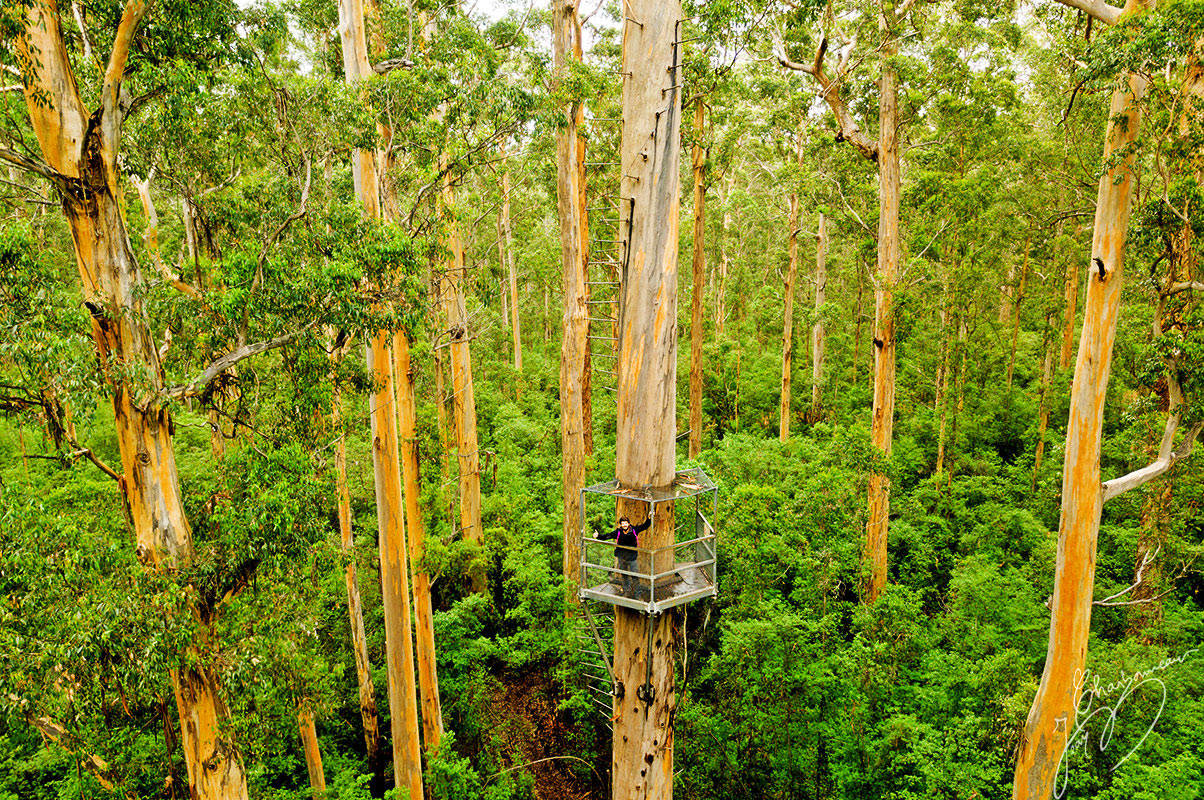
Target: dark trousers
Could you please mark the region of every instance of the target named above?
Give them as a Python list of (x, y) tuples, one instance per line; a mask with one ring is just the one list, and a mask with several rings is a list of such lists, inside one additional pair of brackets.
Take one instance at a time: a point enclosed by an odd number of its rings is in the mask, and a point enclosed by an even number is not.
[[(637, 552), (628, 550), (616, 550), (616, 568), (631, 572), (636, 572)], [(632, 595), (634, 590), (638, 584), (638, 579), (631, 575), (620, 575), (621, 579), (619, 582), (622, 588), (622, 593), (626, 596)]]

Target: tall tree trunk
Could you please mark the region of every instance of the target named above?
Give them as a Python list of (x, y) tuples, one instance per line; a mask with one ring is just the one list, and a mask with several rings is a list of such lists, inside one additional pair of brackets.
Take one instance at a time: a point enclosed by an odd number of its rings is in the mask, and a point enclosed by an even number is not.
[[(681, 78), (676, 39), (681, 17), (680, 0), (629, 0), (623, 31), (622, 161), (620, 230), (628, 232), (622, 260), (623, 267), (616, 451), (616, 477), (623, 487), (669, 486), (675, 478), (677, 327), (677, 283)], [(618, 606), (615, 618), (614, 670), (625, 691), (614, 702), (612, 781), (615, 798), (669, 800), (673, 790), (673, 720), (676, 705), (674, 677), (675, 624), (672, 613), (651, 617)], [(645, 545), (656, 549), (674, 542), (674, 508), (669, 502), (660, 506)], [(619, 512), (629, 511), (633, 522), (647, 515), (642, 503), (619, 503)], [(648, 686), (644, 688), (646, 671), (651, 671)], [(650, 625), (652, 648), (647, 648)], [(672, 549), (662, 555), (672, 560)]]
[[(584, 102), (577, 103), (576, 120), (578, 184), (578, 222), (580, 227), (581, 267), (583, 286), (582, 302), (586, 310), (586, 335), (589, 335), (589, 317), (590, 295), (589, 269), (591, 246), (589, 227), (586, 158), (587, 141), (584, 132)], [(594, 454), (592, 390), (592, 356), (588, 337), (583, 352), (582, 381), (582, 427), (583, 451), (586, 456)], [(574, 57), (579, 63), (582, 59), (581, 35), (577, 35), (574, 40)]]
[[(369, 398), (382, 590), (386, 640), (385, 644), (389, 697), (395, 786), (407, 789), (414, 800), (422, 799), (422, 776), (411, 629), (405, 533), (393, 369), (389, 351), (390, 333), (380, 330), (364, 342), (367, 368), (375, 387)], [(339, 25), (346, 82), (353, 87), (370, 73), (364, 24), (363, 0), (339, 0)], [(379, 220), (381, 216), (379, 182), (375, 152), (357, 148), (352, 154), (355, 192), (365, 218)]]
[[(450, 464), (452, 455), (451, 426), (448, 411), (448, 394), (446, 384), (445, 351), (437, 346), (433, 352), (432, 362), (434, 377), (435, 404), (440, 448), (440, 485), (445, 504), (442, 511), (450, 529), (455, 530), (455, 508), (458, 492), (448, 490), (452, 483)], [(438, 267), (432, 267), (432, 300), (435, 307), (442, 309), (441, 293), (442, 281), (438, 274)]]
[(312, 708), (308, 700), (302, 700), (298, 705), (297, 715), (299, 732), (303, 747), (311, 793), (313, 800), (324, 800), (326, 793), (326, 785), (323, 767)]
[[(577, 161), (579, 155), (577, 132), (579, 102), (575, 101), (563, 110), (565, 119), (557, 134), (557, 190), (561, 248), (564, 303), (560, 363), (560, 425), (562, 457), (563, 539), (563, 572), (569, 583), (569, 598), (574, 599), (580, 559), (580, 496), (584, 478), (584, 445), (582, 401), (588, 326), (582, 253), (582, 235), (580, 193), (581, 174)], [(554, 73), (558, 84), (569, 67), (580, 33), (576, 0), (553, 0)]]
[[(800, 216), (800, 197), (796, 187), (789, 196), (788, 232), (788, 269), (785, 284), (783, 336), (782, 341), (782, 366), (781, 375), (779, 437), (781, 442), (785, 442), (789, 439), (791, 416), (791, 387), (793, 344), (793, 308), (798, 269), (798, 239)], [(796, 142), (796, 161), (801, 167), (803, 150), (802, 145), (803, 129), (800, 121)]]
[[(955, 398), (946, 451), (952, 450), (956, 452), (959, 421), (964, 409), (965, 390), (967, 371), (968, 350), (967, 343), (967, 325), (964, 313), (958, 317), (958, 328), (956, 344), (956, 351), (958, 363), (954, 385)], [(948, 479), (951, 485), (956, 460), (951, 458), (952, 466), (948, 470)]]
[(702, 379), (703, 297), (705, 275), (704, 225), (705, 221), (705, 196), (704, 175), (706, 160), (706, 150), (703, 146), (705, 111), (702, 95), (698, 94), (695, 98), (694, 126), (696, 139), (692, 149), (692, 162), (694, 197), (692, 271), (691, 340), (691, 355), (689, 379), (690, 405), (688, 457), (692, 459), (698, 458), (701, 448), (702, 414)]
[(353, 652), (355, 657), (360, 710), (368, 763), (378, 784), (383, 776), (384, 764), (377, 706), (368, 653), (368, 648), (357, 576), (357, 567), (353, 552), (354, 543), (346, 462), (346, 447), (341, 408), (341, 392), (336, 382), (333, 389), (331, 419), (331, 428), (336, 434), (334, 463), (335, 467), (337, 507), (341, 547), (347, 560), (345, 577)]
[[(51, 178), (62, 197), (62, 208), (71, 234), (97, 356), (113, 398), (114, 426), (122, 465), (120, 487), (126, 512), (134, 531), (139, 560), (157, 569), (172, 571), (187, 566), (193, 556), (192, 532), (184, 511), (174, 453), (172, 411), (158, 399), (165, 378), (141, 300), (143, 277), (130, 246), (117, 174), (123, 115), (118, 100), (130, 48), (147, 11), (147, 4), (134, 0), (126, 5), (114, 39), (100, 95), (101, 107), (91, 115), (85, 108), (64, 42), (55, 3), (39, 0), (25, 9), (21, 31), (11, 40), (22, 68), (23, 90), (30, 121)], [(191, 791), (201, 800), (244, 800), (247, 787), (241, 756), (228, 731), (228, 712), (217, 677), (202, 666), (171, 670)], [(201, 639), (208, 639), (213, 616), (194, 609), (201, 621)], [(189, 647), (195, 664), (203, 664), (199, 649), (205, 642)], [(148, 382), (151, 392), (136, 387), (131, 373)]]
[(394, 350), (399, 426), (399, 448), (404, 486), (406, 528), (409, 560), (413, 575), (413, 589), (418, 676), (424, 744), (428, 754), (437, 752), (442, 741), (443, 725), (437, 675), (430, 576), (425, 565), (425, 535), (420, 502), (420, 486), (416, 424), (416, 403), (415, 378), (410, 356), (410, 342), (407, 333), (400, 332), (394, 335)]
[[(457, 453), (461, 532), (464, 538), (483, 548), (483, 533), (481, 519), (480, 477), (476, 406), (471, 364), (469, 323), (465, 298), (467, 272), (465, 264), (465, 252), (457, 221), (449, 217), (447, 221), (449, 228), (445, 243), (450, 255), (440, 292), (450, 338), (450, 359), (453, 419)], [(475, 560), (469, 575), (473, 592), (481, 593), (486, 590), (486, 574), (483, 560)], [(455, 202), (451, 175), (445, 175), (440, 192), (444, 213), (451, 215)], [(440, 156), (445, 169), (448, 164), (444, 153)]]
[(512, 240), (512, 232), (510, 214), (510, 172), (508, 166), (508, 161), (504, 160), (502, 172), (502, 206), (498, 221), (501, 227), (500, 236), (504, 243), (506, 255), (506, 263), (502, 266), (507, 270), (510, 301), (513, 355), (513, 363), (516, 371), (522, 373), (522, 348), (517, 275)]
[[(1085, 664), (1093, 597), (1096, 546), (1103, 503), (1100, 462), (1103, 415), (1123, 282), (1123, 257), (1132, 201), (1134, 152), (1131, 146), (1140, 129), (1140, 102), (1146, 90), (1146, 79), (1133, 73), (1112, 95), (1103, 158), (1106, 169), (1099, 183), (1093, 240), (1088, 269), (1084, 318), (1071, 394), (1064, 463), (1061, 515), (1048, 648), (1042, 678), (1024, 729), (1015, 774), (1013, 793), (1015, 800), (1046, 799), (1053, 793), (1059, 763), (1075, 726)], [(1142, 0), (1127, 0), (1124, 13), (1134, 13), (1146, 6)]]
[[(899, 214), (900, 170), (898, 140), (898, 79), (890, 60), (897, 51), (897, 44), (890, 38), (883, 49), (880, 90), (878, 163), (879, 171), (879, 197), (878, 272), (875, 290), (874, 385), (871, 436), (872, 444), (887, 457), (891, 455), (895, 394), (895, 326), (893, 302), (893, 289), (898, 280), (899, 246), (898, 224)], [(870, 475), (868, 498), (869, 513), (866, 530), (865, 559), (868, 568), (863, 595), (865, 602), (873, 603), (880, 594), (887, 578), (887, 550), (890, 498), (890, 483), (886, 473), (876, 472)]]
[(820, 419), (822, 408), (822, 390), (825, 348), (825, 329), (823, 319), (823, 307), (826, 301), (826, 285), (827, 281), (826, 258), (828, 244), (825, 215), (821, 211), (818, 222), (815, 285), (815, 321), (812, 328), (812, 400), (810, 417), (813, 424)]

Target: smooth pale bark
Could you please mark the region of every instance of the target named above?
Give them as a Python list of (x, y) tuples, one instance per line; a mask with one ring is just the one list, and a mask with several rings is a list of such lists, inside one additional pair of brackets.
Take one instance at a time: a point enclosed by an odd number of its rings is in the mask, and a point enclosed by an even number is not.
[[(1140, 101), (1146, 90), (1145, 78), (1133, 74), (1112, 95), (1102, 162), (1108, 166), (1099, 183), (1092, 248), (1087, 264), (1084, 318), (1071, 394), (1065, 450), (1061, 514), (1048, 648), (1043, 674), (1022, 735), (1013, 788), (1014, 800), (1046, 800), (1054, 791), (1058, 768), (1070, 735), (1075, 731), (1090, 625), (1093, 595), (1096, 548), (1104, 496), (1100, 475), (1100, 453), (1104, 409), (1121, 297), (1124, 250), (1132, 203), (1134, 155), (1132, 147), (1140, 126)], [(1142, 0), (1129, 0), (1124, 9), (1129, 14), (1146, 7)]]
[[(568, 596), (574, 601), (580, 558), (580, 495), (584, 479), (583, 384), (588, 331), (582, 239), (580, 188), (581, 173), (578, 163), (578, 102), (563, 109), (564, 118), (557, 132), (557, 192), (560, 234), (563, 295), (564, 299), (560, 365), (560, 426), (562, 457), (563, 541), (563, 571), (569, 585)], [(580, 32), (576, 2), (572, 0), (553, 0), (554, 75), (558, 83), (568, 69)]]
[[(620, 311), (616, 473), (623, 487), (667, 486), (675, 477), (677, 326), (677, 278), (681, 83), (674, 42), (682, 12), (679, 0), (629, 0), (623, 31), (622, 47), (624, 79), (622, 98), (623, 135), (620, 160), (624, 165), (620, 186), (620, 231), (629, 232), (621, 260), (624, 273)], [(673, 792), (673, 719), (676, 705), (673, 660), (675, 634), (673, 614), (650, 617), (619, 607), (615, 617), (614, 670), (625, 691), (614, 700), (612, 779), (614, 798), (645, 800), (668, 800)], [(647, 537), (648, 547), (662, 547), (674, 542), (674, 511), (671, 504), (662, 504)], [(643, 503), (619, 503), (618, 513), (627, 512), (634, 522), (646, 516)], [(650, 665), (653, 695), (647, 704), (637, 697)], [(653, 647), (647, 651), (648, 625), (652, 626)]]
[[(900, 166), (898, 140), (898, 78), (889, 61), (898, 49), (893, 40), (883, 49), (880, 82), (878, 163), (879, 180), (878, 272), (875, 289), (874, 382), (871, 434), (872, 444), (887, 458), (891, 455), (895, 396), (895, 328), (893, 290), (897, 282), (900, 246), (898, 230), (900, 189)], [(868, 566), (863, 595), (865, 602), (873, 603), (885, 585), (887, 573), (887, 548), (890, 502), (890, 482), (884, 471), (870, 474), (864, 561)]]
[(308, 701), (299, 702), (297, 715), (299, 732), (303, 747), (311, 793), (313, 800), (323, 800), (326, 795), (326, 785), (323, 767), (312, 708)]
[[(147, 11), (146, 2), (127, 2), (114, 38), (101, 89), (99, 110), (90, 114), (83, 102), (63, 39), (56, 3), (43, 0), (29, 4), (12, 45), (23, 68), (22, 81), (30, 125), (37, 139), (48, 176), (62, 195), (62, 207), (71, 235), (95, 349), (113, 398), (114, 424), (122, 465), (119, 485), (137, 545), (138, 559), (157, 569), (171, 571), (188, 565), (193, 555), (191, 529), (184, 512), (175, 459), (170, 408), (157, 399), (164, 386), (163, 371), (140, 298), (145, 283), (131, 249), (123, 212), (117, 169), (123, 119), (119, 99), (129, 50)], [(201, 800), (242, 800), (248, 796), (241, 754), (227, 733), (228, 713), (217, 678), (202, 667), (170, 671), (181, 725), (181, 740), (192, 791)], [(212, 616), (200, 613), (205, 637)], [(147, 383), (143, 389), (133, 375)]]
[(825, 329), (823, 321), (823, 307), (826, 301), (826, 286), (827, 280), (826, 259), (828, 244), (825, 215), (821, 211), (818, 221), (815, 284), (815, 321), (812, 327), (811, 337), (812, 343), (812, 399), (810, 416), (812, 423), (819, 420), (822, 409), (822, 390), (825, 349)]
[(353, 551), (354, 544), (348, 480), (347, 476), (345, 435), (343, 431), (341, 392), (336, 382), (333, 391), (331, 413), (331, 428), (336, 434), (334, 460), (336, 483), (337, 511), (340, 533), (340, 544), (347, 561), (345, 580), (353, 653), (355, 657), (360, 710), (367, 757), (374, 774), (383, 769), (379, 719), (368, 653), (366, 632), (364, 627), (361, 596), (358, 587), (357, 569)]
[(410, 342), (405, 333), (397, 333), (394, 337), (395, 374), (397, 385), (400, 457), (404, 484), (406, 528), (409, 560), (413, 575), (413, 589), (419, 689), (420, 693), (423, 740), (428, 753), (437, 752), (442, 742), (443, 724), (437, 676), (430, 575), (425, 567), (425, 535), (420, 502), (420, 487), (417, 438), (415, 377), (410, 355)]
[[(393, 369), (389, 351), (390, 333), (380, 330), (365, 341), (366, 366), (375, 386), (369, 400), (383, 608), (395, 786), (408, 789), (413, 800), (422, 798), (422, 775), (411, 629), (407, 564)], [(363, 0), (339, 0), (339, 25), (346, 82), (353, 86), (367, 78), (370, 73), (364, 24)], [(378, 169), (374, 152), (357, 148), (351, 155), (355, 190), (363, 215), (369, 219), (381, 219)]]
[(499, 215), (499, 246), (504, 248), (505, 256), (503, 267), (507, 269), (510, 306), (514, 368), (517, 372), (522, 372), (522, 352), (517, 275), (512, 240), (512, 231), (510, 213), (510, 197), (511, 193), (510, 174), (504, 146), (502, 150), (503, 161), (501, 181), (502, 195), (502, 203)]
[(705, 108), (701, 94), (695, 97), (694, 131), (695, 139), (692, 149), (692, 166), (694, 197), (693, 232), (691, 324), (691, 354), (689, 380), (689, 432), (688, 457), (693, 460), (699, 455), (701, 448), (702, 414), (702, 377), (703, 297), (705, 274), (705, 254), (704, 243), (705, 221), (705, 192), (704, 177), (707, 152), (702, 143), (704, 134)]
[[(465, 297), (467, 273), (465, 262), (465, 251), (457, 220), (450, 218), (446, 222), (448, 227), (444, 244), (449, 254), (440, 294), (450, 340), (450, 365), (452, 397), (452, 417), (457, 457), (460, 510), (459, 520), (462, 536), (483, 549), (483, 531), (481, 521), (480, 475), (476, 406), (472, 372), (469, 324)], [(486, 590), (486, 577), (483, 560), (475, 560), (469, 576), (473, 592), (480, 593)], [(444, 214), (454, 209), (455, 199), (451, 178), (449, 174), (443, 179), (440, 196)], [(442, 154), (442, 166), (446, 169), (446, 154)]]

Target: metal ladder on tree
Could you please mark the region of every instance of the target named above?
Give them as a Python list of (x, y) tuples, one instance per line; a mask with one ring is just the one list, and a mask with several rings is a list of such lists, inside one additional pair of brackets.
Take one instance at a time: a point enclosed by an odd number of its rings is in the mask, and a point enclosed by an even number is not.
[(621, 242), (625, 240), (620, 229), (619, 203), (615, 199), (619, 181), (617, 167), (621, 136), (621, 118), (592, 117), (588, 119), (593, 135), (589, 138), (596, 160), (586, 162), (586, 168), (593, 168), (594, 185), (599, 187), (593, 205), (586, 208), (587, 227), (590, 231), (585, 268), (585, 276), (589, 327), (587, 355), (591, 377), (591, 386), (605, 389), (613, 397), (617, 395), (617, 362), (618, 358), (617, 319), (621, 281), (619, 255)]

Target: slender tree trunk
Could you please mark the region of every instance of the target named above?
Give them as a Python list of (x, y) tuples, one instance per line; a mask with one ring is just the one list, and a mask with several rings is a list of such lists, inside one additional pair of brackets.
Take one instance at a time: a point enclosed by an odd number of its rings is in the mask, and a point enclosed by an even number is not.
[[(366, 363), (375, 387), (369, 398), (382, 591), (395, 786), (407, 789), (414, 800), (422, 798), (422, 775), (411, 629), (406, 549), (393, 370), (389, 351), (390, 333), (380, 330), (365, 341)], [(339, 0), (340, 31), (346, 82), (354, 87), (370, 73), (364, 24), (363, 0)], [(375, 152), (358, 148), (353, 153), (353, 173), (356, 195), (366, 219), (381, 219), (379, 181)]]
[[(579, 103), (575, 101), (562, 111), (566, 118), (557, 133), (557, 190), (563, 277), (564, 304), (560, 364), (560, 426), (562, 453), (563, 542), (563, 572), (569, 583), (569, 599), (575, 601), (580, 555), (580, 495), (584, 479), (583, 387), (588, 328), (582, 253), (582, 234), (580, 192), (581, 173), (577, 161), (579, 154), (577, 135)], [(569, 67), (580, 31), (577, 15), (577, 0), (553, 0), (554, 67), (557, 83)]]
[[(622, 162), (620, 231), (628, 232), (621, 260), (623, 267), (616, 453), (617, 480), (624, 487), (669, 486), (675, 478), (677, 327), (677, 275), (681, 104), (677, 36), (682, 12), (679, 0), (629, 0), (623, 34)], [(670, 800), (673, 790), (673, 722), (676, 702), (674, 676), (675, 625), (673, 613), (650, 617), (618, 606), (615, 619), (614, 670), (625, 692), (614, 700), (612, 779), (614, 797), (644, 800)], [(674, 510), (671, 503), (660, 504), (645, 546), (654, 548), (671, 545), (674, 540)], [(635, 521), (647, 515), (643, 502), (618, 504)], [(664, 570), (665, 565), (652, 562), (651, 569)], [(671, 562), (672, 549), (661, 554)]]
[(336, 382), (333, 390), (331, 420), (331, 429), (336, 432), (335, 455), (336, 495), (341, 547), (347, 560), (345, 577), (353, 652), (355, 657), (360, 710), (368, 762), (378, 783), (383, 776), (384, 765), (377, 707), (369, 660), (360, 593), (358, 588), (357, 569), (353, 551), (354, 544), (346, 460), (346, 448), (341, 409), (341, 392)]
[(313, 800), (323, 800), (326, 795), (326, 785), (323, 767), (312, 708), (307, 700), (303, 700), (298, 705), (297, 713), (299, 733), (302, 742), (308, 777)]
[[(779, 436), (781, 442), (785, 442), (789, 439), (791, 416), (791, 389), (793, 342), (793, 308), (798, 269), (798, 239), (800, 216), (800, 198), (796, 187), (789, 196), (788, 232), (788, 269), (785, 283), (784, 314), (782, 345), (782, 371), (781, 376)], [(802, 145), (803, 130), (801, 120), (796, 141), (796, 161), (801, 167), (803, 150)]]
[(1035, 453), (1031, 488), (1035, 493), (1037, 480), (1040, 472), (1045, 448), (1049, 416), (1049, 392), (1052, 380), (1054, 343), (1046, 340), (1042, 369), (1041, 394), (1039, 404), (1038, 432)]
[(813, 424), (820, 419), (822, 408), (822, 390), (825, 348), (825, 329), (823, 319), (823, 307), (826, 301), (826, 285), (827, 281), (826, 258), (828, 244), (825, 215), (821, 212), (819, 216), (817, 238), (815, 290), (815, 321), (812, 328), (812, 400), (810, 417)]
[(512, 233), (510, 215), (510, 173), (508, 167), (504, 165), (502, 175), (502, 210), (500, 218), (502, 222), (502, 235), (504, 239), (507, 258), (505, 267), (507, 269), (510, 301), (514, 369), (521, 373), (523, 368), (522, 363), (521, 323), (520, 316), (517, 274), (512, 241)]
[[(580, 230), (580, 254), (582, 282), (582, 304), (586, 310), (585, 333), (589, 336), (589, 316), (590, 296), (589, 269), (591, 245), (589, 228), (586, 155), (587, 143), (585, 132), (585, 102), (577, 102), (575, 116), (575, 128), (577, 147), (577, 219)], [(592, 356), (588, 337), (584, 345), (582, 361), (582, 431), (583, 451), (585, 455), (592, 455), (594, 451), (592, 391)], [(578, 19), (572, 43), (574, 60), (580, 63), (583, 59), (582, 38)]]
[[(956, 344), (956, 349), (958, 364), (954, 385), (955, 400), (946, 452), (951, 449), (956, 452), (957, 444), (958, 426), (964, 407), (968, 352), (967, 345), (967, 327), (965, 315), (958, 317), (958, 330)], [(956, 465), (956, 459), (950, 459), (953, 465), (948, 470), (950, 483), (952, 482), (953, 472)]]
[[(440, 447), (441, 492), (445, 499), (444, 516), (450, 529), (455, 530), (455, 506), (459, 492), (449, 489), (452, 483), (450, 467), (452, 448), (450, 429), (451, 425), (447, 408), (449, 399), (446, 385), (445, 352), (437, 346), (433, 353), (434, 386), (436, 399), (435, 405)], [(442, 282), (438, 275), (436, 266), (433, 270), (432, 281), (432, 300), (435, 307), (442, 308), (442, 303), (440, 298)]]
[(935, 412), (938, 418), (937, 453), (934, 472), (938, 476), (943, 474), (946, 448), (947, 416), (947, 403), (950, 348), (947, 335), (949, 310), (949, 282), (947, 274), (943, 279), (943, 285), (939, 316), (940, 361), (939, 361), (935, 387)]
[(1020, 317), (1021, 305), (1024, 298), (1028, 273), (1031, 238), (1031, 230), (1026, 236), (1023, 263), (1018, 284), (1016, 288), (1012, 306), (1012, 329), (1010, 353), (1007, 375), (1007, 385), (1010, 390), (1013, 382), (1016, 355), (1020, 325)]
[[(449, 231), (445, 243), (450, 255), (440, 294), (451, 340), (450, 355), (453, 418), (458, 467), (460, 507), (460, 526), (463, 537), (483, 548), (483, 532), (481, 522), (480, 477), (476, 406), (471, 364), (469, 323), (465, 298), (467, 271), (465, 265), (465, 253), (457, 221), (448, 219)], [(473, 592), (481, 593), (486, 590), (486, 576), (483, 560), (475, 560), (469, 575)], [(444, 213), (451, 214), (455, 202), (451, 176), (445, 176), (440, 192)], [(441, 156), (446, 167), (446, 154)]]
[(443, 725), (437, 675), (430, 576), (425, 565), (425, 535), (420, 502), (420, 486), (416, 424), (416, 403), (415, 378), (410, 356), (410, 342), (406, 333), (400, 332), (394, 335), (394, 351), (399, 423), (399, 450), (404, 485), (406, 526), (409, 561), (412, 570), (417, 660), (424, 744), (428, 753), (438, 752), (443, 734)]
[[(889, 59), (897, 52), (897, 45), (892, 41), (884, 48), (880, 81), (879, 138), (878, 156), (879, 188), (878, 272), (875, 290), (874, 383), (871, 441), (887, 458), (891, 454), (895, 392), (895, 336), (893, 289), (898, 280), (899, 246), (898, 232), (900, 176), (898, 137), (898, 79)], [(873, 472), (869, 480), (869, 513), (866, 530), (865, 561), (868, 567), (863, 598), (868, 603), (875, 602), (885, 585), (887, 574), (887, 548), (890, 500), (890, 481), (885, 473)]]
[(855, 323), (854, 342), (851, 360), (852, 383), (856, 384), (859, 359), (861, 348), (861, 336), (863, 313), (863, 299), (864, 293), (863, 266), (859, 258), (856, 270), (857, 294), (854, 316)]
[[(1071, 395), (1064, 461), (1061, 516), (1048, 649), (1042, 678), (1022, 735), (1013, 791), (1015, 800), (1047, 799), (1054, 790), (1059, 765), (1069, 738), (1075, 729), (1092, 611), (1096, 547), (1103, 502), (1100, 461), (1103, 414), (1121, 296), (1124, 249), (1132, 201), (1134, 153), (1131, 147), (1140, 126), (1140, 102), (1146, 90), (1146, 80), (1135, 73), (1112, 95), (1103, 158), (1107, 168), (1100, 180), (1092, 248), (1088, 264), (1085, 312)], [(1146, 7), (1142, 0), (1127, 0), (1125, 12), (1130, 14)]]
[(692, 459), (698, 458), (701, 448), (702, 414), (702, 381), (703, 295), (705, 276), (705, 252), (704, 248), (705, 198), (704, 174), (706, 161), (706, 150), (703, 146), (705, 111), (702, 94), (695, 96), (694, 126), (696, 139), (692, 149), (692, 162), (694, 198), (692, 275), (691, 338), (691, 357), (689, 378), (690, 406), (688, 457)]
[[(129, 243), (117, 173), (123, 114), (118, 102), (128, 54), (148, 7), (144, 2), (127, 3), (114, 38), (96, 113), (85, 108), (63, 39), (56, 4), (40, 0), (25, 9), (21, 29), (11, 41), (22, 69), (22, 84), (31, 127), (62, 198), (62, 207), (71, 235), (96, 352), (113, 399), (114, 425), (121, 462), (121, 494), (136, 539), (138, 559), (158, 570), (173, 571), (188, 565), (194, 556), (191, 529), (184, 512), (175, 459), (170, 407), (156, 399), (164, 386), (163, 371), (140, 298), (144, 282)], [(202, 666), (170, 671), (181, 725), (181, 738), (191, 790), (199, 800), (246, 800), (247, 785), (240, 752), (228, 733), (228, 713), (217, 677)], [(204, 665), (199, 648), (209, 636), (213, 614), (192, 609), (200, 620), (201, 644), (188, 647), (189, 662)], [(151, 392), (135, 385), (131, 373), (148, 382)]]

